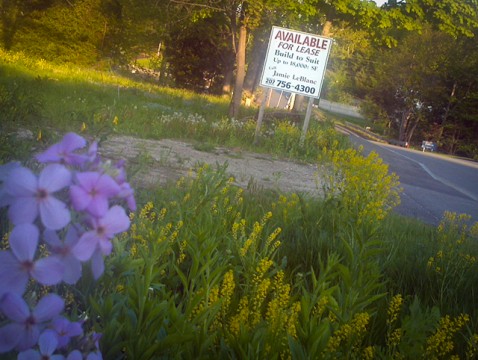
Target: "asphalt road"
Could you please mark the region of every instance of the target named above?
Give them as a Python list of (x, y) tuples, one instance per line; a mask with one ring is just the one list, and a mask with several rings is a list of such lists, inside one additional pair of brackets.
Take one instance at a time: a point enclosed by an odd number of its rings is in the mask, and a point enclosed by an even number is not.
[(363, 145), (365, 155), (374, 150), (389, 167), (389, 171), (396, 173), (399, 177), (403, 191), (401, 195), (401, 204), (395, 209), (399, 214), (416, 218), (432, 225), (438, 225), (442, 218), (445, 211), (455, 212), (459, 214), (469, 214), (472, 218), (472, 222), (478, 222), (478, 163), (467, 160), (453, 158), (440, 154), (419, 151), (366, 140), (350, 133), (350, 139), (356, 145)]

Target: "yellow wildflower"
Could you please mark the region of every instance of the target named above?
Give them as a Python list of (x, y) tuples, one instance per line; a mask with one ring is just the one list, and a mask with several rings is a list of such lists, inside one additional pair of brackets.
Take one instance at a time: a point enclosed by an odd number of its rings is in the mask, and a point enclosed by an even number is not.
[(396, 321), (400, 312), (401, 308), (403, 304), (403, 299), (401, 294), (397, 294), (391, 299), (388, 310), (387, 311), (388, 318), (387, 319), (387, 324), (391, 325), (392, 324)]
[(229, 325), (230, 331), (233, 335), (238, 336), (242, 325), (243, 328), (248, 329), (249, 317), (249, 304), (247, 296), (241, 298), (238, 308), (238, 313), (232, 317)]
[(447, 315), (441, 318), (437, 329), (434, 334), (427, 339), (426, 355), (430, 358), (439, 358), (450, 357), (454, 347), (453, 336), (470, 320), (468, 314), (462, 314), (454, 318)]

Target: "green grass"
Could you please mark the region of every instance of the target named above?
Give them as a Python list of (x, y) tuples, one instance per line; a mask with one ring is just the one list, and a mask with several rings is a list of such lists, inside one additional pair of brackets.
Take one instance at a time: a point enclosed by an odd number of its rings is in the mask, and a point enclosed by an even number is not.
[(20, 127), (31, 129), (36, 135), (41, 129), (43, 137), (49, 137), (49, 132), (81, 131), (92, 136), (103, 138), (114, 133), (154, 139), (173, 138), (207, 143), (211, 146), (222, 145), (254, 150), (260, 152), (271, 152), (279, 156), (315, 161), (324, 146), (329, 146), (337, 141), (337, 146), (346, 146), (345, 138), (330, 131), (333, 123), (316, 121), (311, 125), (304, 149), (299, 146), (297, 134), (301, 131), (296, 127), (288, 126), (282, 121), (265, 122), (258, 146), (253, 144), (256, 108), (241, 108), (241, 119), (231, 120), (226, 117), (229, 104), (229, 98), (196, 94), (186, 90), (166, 88), (137, 81), (109, 72), (84, 69), (63, 65), (54, 65), (41, 60), (34, 60), (17, 53), (0, 52), (0, 103), (3, 132), (9, 133)]

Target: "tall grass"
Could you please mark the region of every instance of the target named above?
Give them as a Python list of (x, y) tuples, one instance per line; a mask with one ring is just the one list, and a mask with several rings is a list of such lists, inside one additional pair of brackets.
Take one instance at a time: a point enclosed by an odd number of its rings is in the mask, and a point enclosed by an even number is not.
[[(236, 188), (223, 167), (215, 169), (205, 167), (198, 169), (198, 177), (185, 178), (141, 197), (144, 206), (133, 218), (134, 223), (129, 233), (117, 240), (115, 254), (107, 265), (109, 272), (89, 294), (97, 330), (104, 333), (103, 344), (106, 358), (122, 358), (147, 359), (167, 357), (180, 358), (308, 358), (327, 359), (358, 358), (362, 359), (427, 358), (433, 359), (472, 358), (476, 352), (477, 313), (474, 301), (456, 301), (474, 291), (476, 264), (469, 262), (459, 278), (465, 281), (464, 286), (445, 281), (429, 271), (428, 256), (436, 254), (437, 248), (424, 249), (446, 234), (446, 242), (458, 240), (469, 245), (459, 251), (464, 257), (475, 253), (473, 233), (463, 233), (460, 218), (450, 214), (445, 217), (442, 228), (435, 229), (385, 214), (384, 219), (358, 223), (329, 200), (305, 198), (295, 194), (255, 193)], [(441, 303), (436, 298), (442, 291), (444, 283), (447, 291)], [(448, 266), (462, 268), (461, 263), (450, 260)], [(420, 290), (423, 281), (427, 286)]]

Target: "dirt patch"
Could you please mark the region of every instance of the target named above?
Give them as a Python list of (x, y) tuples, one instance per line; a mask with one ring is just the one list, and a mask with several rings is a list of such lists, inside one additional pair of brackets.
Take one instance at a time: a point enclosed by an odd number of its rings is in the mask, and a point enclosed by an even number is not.
[(128, 136), (113, 136), (101, 144), (100, 151), (104, 157), (114, 159), (126, 159), (130, 166), (137, 167), (138, 171), (130, 181), (134, 186), (149, 187), (177, 180), (182, 176), (186, 176), (199, 164), (208, 164), (212, 166), (227, 164), (227, 173), (234, 177), (237, 185), (245, 188), (252, 185), (258, 188), (271, 189), (286, 192), (304, 193), (315, 197), (322, 193), (322, 187), (317, 164), (302, 164), (291, 161), (277, 159), (269, 155), (246, 152), (239, 149), (233, 149), (218, 147), (204, 151), (197, 150), (191, 143), (166, 139), (162, 140), (152, 140), (140, 139)]

